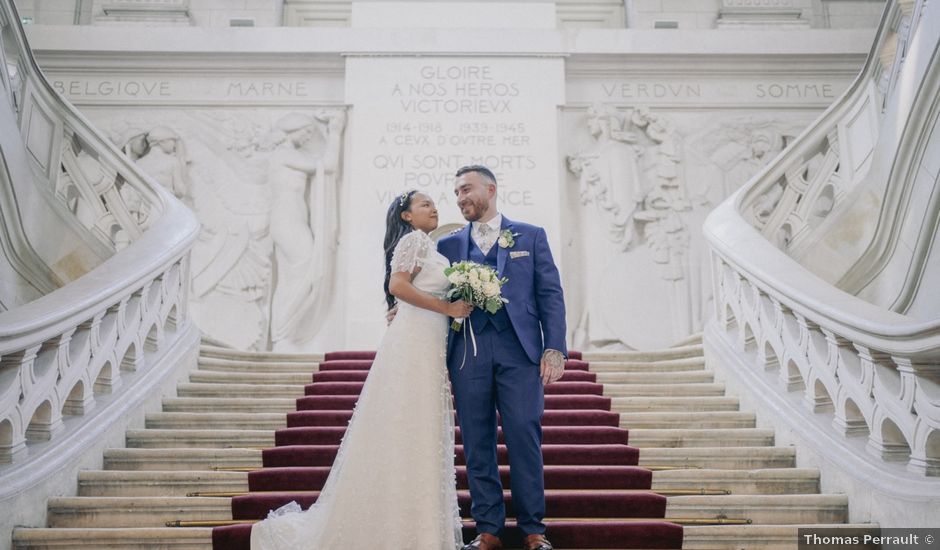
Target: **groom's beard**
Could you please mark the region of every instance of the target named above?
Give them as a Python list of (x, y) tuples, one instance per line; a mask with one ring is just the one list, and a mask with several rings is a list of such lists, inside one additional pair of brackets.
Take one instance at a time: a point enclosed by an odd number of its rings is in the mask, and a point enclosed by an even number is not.
[(471, 222), (477, 221), (487, 213), (489, 209), (489, 204), (484, 201), (467, 201), (461, 205), (460, 204), (461, 212), (466, 221)]

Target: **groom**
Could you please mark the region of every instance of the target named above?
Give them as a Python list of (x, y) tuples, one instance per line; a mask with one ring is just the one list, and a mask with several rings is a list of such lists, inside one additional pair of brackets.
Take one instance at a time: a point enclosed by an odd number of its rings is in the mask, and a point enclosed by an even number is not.
[(467, 260), (489, 265), (509, 280), (502, 288), (502, 294), (509, 302), (494, 315), (475, 308), (466, 325), (476, 339), (475, 351), (469, 333), (449, 331), (447, 361), (465, 453), (472, 505), (471, 510), (479, 535), (463, 550), (496, 550), (503, 547), (499, 536), (505, 524), (505, 509), (497, 459), (497, 410), (500, 416), (510, 464), (512, 500), (519, 528), (525, 537), (525, 550), (553, 550), (544, 533), (545, 498), (544, 492), (541, 419), (544, 408), (543, 385), (557, 381), (563, 375), (566, 346), (565, 308), (559, 275), (542, 228), (504, 218), (496, 209), (497, 183), (494, 174), (484, 166), (475, 165), (462, 168), (456, 173), (455, 192), (461, 213), (470, 224), (439, 241), (438, 250), (452, 262)]

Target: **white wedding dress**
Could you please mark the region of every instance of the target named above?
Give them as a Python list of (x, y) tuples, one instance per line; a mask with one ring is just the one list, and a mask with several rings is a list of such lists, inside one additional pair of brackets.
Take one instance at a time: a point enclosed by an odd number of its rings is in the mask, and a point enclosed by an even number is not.
[[(267, 519), (254, 525), (251, 531), (251, 550), (369, 550), (376, 549), (453, 550), (462, 546), (461, 526), (457, 503), (454, 463), (454, 427), (451, 396), (445, 362), (447, 317), (402, 302), (378, 349), (377, 354), (328, 477), (316, 503), (305, 512), (294, 502), (270, 513)], [(449, 285), (443, 271), (449, 264), (426, 233), (417, 230), (405, 235), (396, 247), (392, 261), (392, 272), (414, 272), (416, 267), (422, 268), (412, 282), (417, 288), (442, 298)]]

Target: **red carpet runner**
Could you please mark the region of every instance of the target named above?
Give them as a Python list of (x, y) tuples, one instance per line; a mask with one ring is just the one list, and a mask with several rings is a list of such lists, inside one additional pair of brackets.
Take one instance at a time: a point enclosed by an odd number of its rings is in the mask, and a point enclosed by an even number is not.
[[(638, 467), (639, 450), (628, 445), (628, 431), (619, 427), (619, 414), (611, 411), (611, 399), (603, 397), (603, 387), (577, 352), (572, 352), (562, 380), (546, 387), (542, 448), (545, 465), (547, 535), (558, 549), (679, 549), (682, 544), (682, 527), (663, 521), (667, 498), (649, 491), (652, 477), (650, 470)], [(317, 499), (317, 492), (322, 488), (373, 358), (374, 352), (328, 352), (302, 397), (297, 400), (297, 412), (288, 413), (287, 428), (275, 432), (276, 447), (263, 451), (263, 469), (249, 473), (250, 494), (232, 498), (232, 518), (238, 520), (263, 519), (269, 511), (295, 499), (306, 509)], [(250, 525), (238, 525), (213, 529), (213, 550), (249, 550)], [(463, 451), (458, 428), (456, 435), (456, 456), (459, 505), (463, 518), (469, 518), (470, 502)], [(507, 490), (506, 497), (508, 521), (504, 541), (508, 548), (521, 548), (521, 540), (512, 520), (512, 502)], [(508, 456), (500, 434), (498, 456), (504, 487), (508, 487)], [(465, 520), (465, 540), (469, 541), (475, 534), (472, 520)], [(568, 521), (555, 521), (551, 518), (568, 518)]]

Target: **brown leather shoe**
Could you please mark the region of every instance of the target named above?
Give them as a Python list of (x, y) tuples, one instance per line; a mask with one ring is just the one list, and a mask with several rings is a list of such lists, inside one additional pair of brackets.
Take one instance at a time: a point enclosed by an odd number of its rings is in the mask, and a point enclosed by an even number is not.
[(503, 548), (501, 540), (497, 536), (487, 533), (481, 533), (471, 542), (463, 547), (462, 550), (500, 550)]
[(526, 536), (524, 540), (524, 550), (554, 550), (553, 546), (543, 534), (532, 534)]

